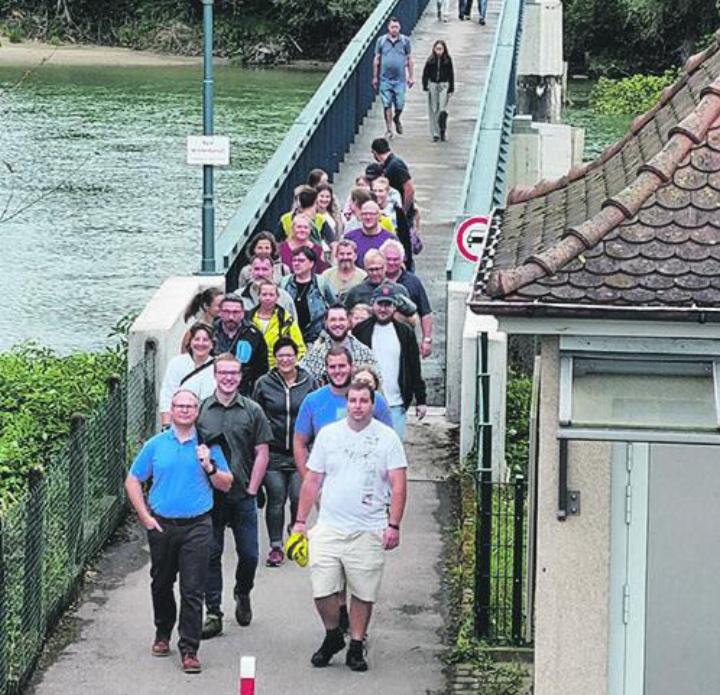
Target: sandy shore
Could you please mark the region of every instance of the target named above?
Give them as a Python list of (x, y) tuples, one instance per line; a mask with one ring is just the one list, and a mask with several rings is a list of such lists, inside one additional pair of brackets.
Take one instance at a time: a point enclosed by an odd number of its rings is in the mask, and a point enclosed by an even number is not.
[(85, 45), (69, 45), (55, 46), (39, 42), (10, 43), (5, 37), (0, 37), (0, 66), (35, 66), (44, 60), (46, 64), (64, 65), (129, 66), (154, 66), (195, 65), (201, 62), (201, 57), (186, 57), (120, 48)]

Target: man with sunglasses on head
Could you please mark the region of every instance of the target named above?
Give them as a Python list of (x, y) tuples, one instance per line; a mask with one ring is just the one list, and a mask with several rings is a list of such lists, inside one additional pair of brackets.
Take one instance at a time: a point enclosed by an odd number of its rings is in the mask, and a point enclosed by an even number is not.
[(222, 595), (223, 586), (222, 559), (226, 526), (231, 528), (234, 538), (237, 556), (234, 591), (236, 621), (243, 627), (248, 626), (252, 619), (250, 593), (253, 588), (259, 555), (257, 509), (257, 494), (266, 472), (269, 459), (269, 444), (274, 438), (269, 422), (259, 405), (239, 392), (242, 376), (240, 361), (233, 354), (225, 353), (217, 356), (214, 367), (216, 383), (215, 393), (203, 401), (197, 423), (198, 431), (204, 442), (223, 442), (233, 479), (231, 488), (224, 494), (216, 494), (212, 514), (212, 536), (205, 596), (207, 613), (202, 635), (205, 640), (220, 634), (223, 628)]
[[(213, 489), (224, 492), (230, 489), (233, 478), (220, 447), (201, 445), (195, 425), (198, 416), (199, 400), (191, 390), (181, 389), (174, 394), (170, 407), (171, 427), (147, 441), (134, 461), (125, 482), (128, 497), (148, 535), (151, 560), (151, 589), (156, 635), (151, 651), (153, 656), (164, 657), (170, 655), (170, 637), (176, 621), (177, 610), (174, 589), (176, 577), (180, 574), (179, 648), (183, 670), (187, 673), (200, 673), (201, 667), (197, 654), (201, 637), (203, 596), (208, 568), (208, 554), (212, 529), (210, 514), (213, 504)], [(147, 502), (143, 493), (143, 483), (152, 480)]]

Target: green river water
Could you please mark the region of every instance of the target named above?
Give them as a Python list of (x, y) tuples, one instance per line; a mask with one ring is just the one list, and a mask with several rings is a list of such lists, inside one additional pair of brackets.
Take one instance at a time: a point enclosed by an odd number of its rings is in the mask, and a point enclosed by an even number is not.
[[(69, 67), (43, 66), (16, 86), (26, 69), (0, 67), (0, 291), (3, 300), (0, 312), (0, 350), (30, 338), (63, 352), (103, 347), (109, 329), (124, 313), (141, 309), (164, 278), (171, 275), (193, 273), (199, 268), (202, 170), (185, 164), (185, 135), (201, 133), (201, 67)], [(252, 70), (222, 66), (216, 69), (215, 133), (231, 136), (231, 167), (215, 170), (216, 226), (220, 230), (321, 80), (323, 73), (288, 70)]]

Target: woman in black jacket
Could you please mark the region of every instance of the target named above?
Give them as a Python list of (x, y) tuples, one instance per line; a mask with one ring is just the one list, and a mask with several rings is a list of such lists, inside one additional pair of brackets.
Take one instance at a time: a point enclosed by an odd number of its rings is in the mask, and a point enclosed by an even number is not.
[(293, 459), (292, 446), (295, 422), (302, 402), (306, 396), (317, 388), (317, 382), (308, 372), (297, 366), (298, 346), (289, 338), (281, 336), (273, 346), (277, 366), (258, 380), (252, 397), (261, 407), (269, 421), (273, 434), (273, 440), (270, 444), (270, 458), (264, 481), (267, 497), (266, 520), (271, 548), (265, 565), (276, 568), (284, 562), (283, 543), (283, 532), (286, 502), (289, 496), (291, 507), (291, 526), (295, 521), (301, 481)]
[(422, 77), (423, 90), (428, 92), (428, 109), (431, 134), (434, 142), (446, 140), (447, 112), (447, 107), (449, 96), (454, 90), (454, 72), (452, 60), (448, 52), (446, 43), (442, 40), (435, 40), (431, 53), (425, 64)]

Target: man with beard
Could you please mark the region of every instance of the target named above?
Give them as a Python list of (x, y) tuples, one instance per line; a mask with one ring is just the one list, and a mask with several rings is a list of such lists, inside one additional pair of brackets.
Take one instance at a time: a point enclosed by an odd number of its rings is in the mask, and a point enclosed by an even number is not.
[[(334, 346), (328, 352), (326, 358), (326, 367), (329, 383), (306, 397), (301, 405), (295, 425), (293, 441), (293, 450), (296, 466), (301, 476), (305, 475), (310, 445), (322, 427), (345, 417), (347, 413), (347, 391), (351, 381), (353, 359), (348, 349), (342, 346)], [(377, 394), (372, 415), (385, 424), (392, 427), (392, 418), (386, 402), (381, 394)]]
[(404, 439), (406, 411), (415, 399), (417, 419), (423, 419), (427, 413), (426, 400), (426, 387), (421, 373), (420, 352), (414, 331), (408, 326), (393, 319), (398, 299), (397, 284), (384, 282), (377, 287), (373, 296), (373, 316), (355, 327), (354, 334), (362, 342), (373, 349), (380, 367), (384, 391), (391, 409), (394, 428), (400, 438)]
[(330, 268), (323, 272), (322, 276), (333, 290), (338, 299), (342, 299), (348, 291), (366, 279), (367, 273), (356, 266), (357, 248), (356, 243), (349, 239), (342, 239), (337, 243), (335, 254), (337, 265)]
[(269, 370), (267, 345), (260, 330), (250, 322), (245, 320), (245, 309), (241, 298), (234, 294), (228, 294), (223, 297), (220, 307), (220, 314), (215, 320), (213, 325), (215, 332), (215, 343), (214, 354), (232, 353), (240, 362), (243, 370), (243, 379), (239, 391), (244, 395), (249, 395), (254, 387), (255, 381)]
[(305, 355), (299, 365), (305, 369), (320, 383), (327, 383), (326, 358), (332, 348), (338, 346), (345, 347), (350, 353), (353, 363), (357, 365), (368, 365), (377, 370), (377, 361), (372, 351), (350, 333), (350, 323), (347, 309), (341, 304), (335, 304), (326, 310), (324, 320), (324, 330), (320, 335), (318, 339)]

